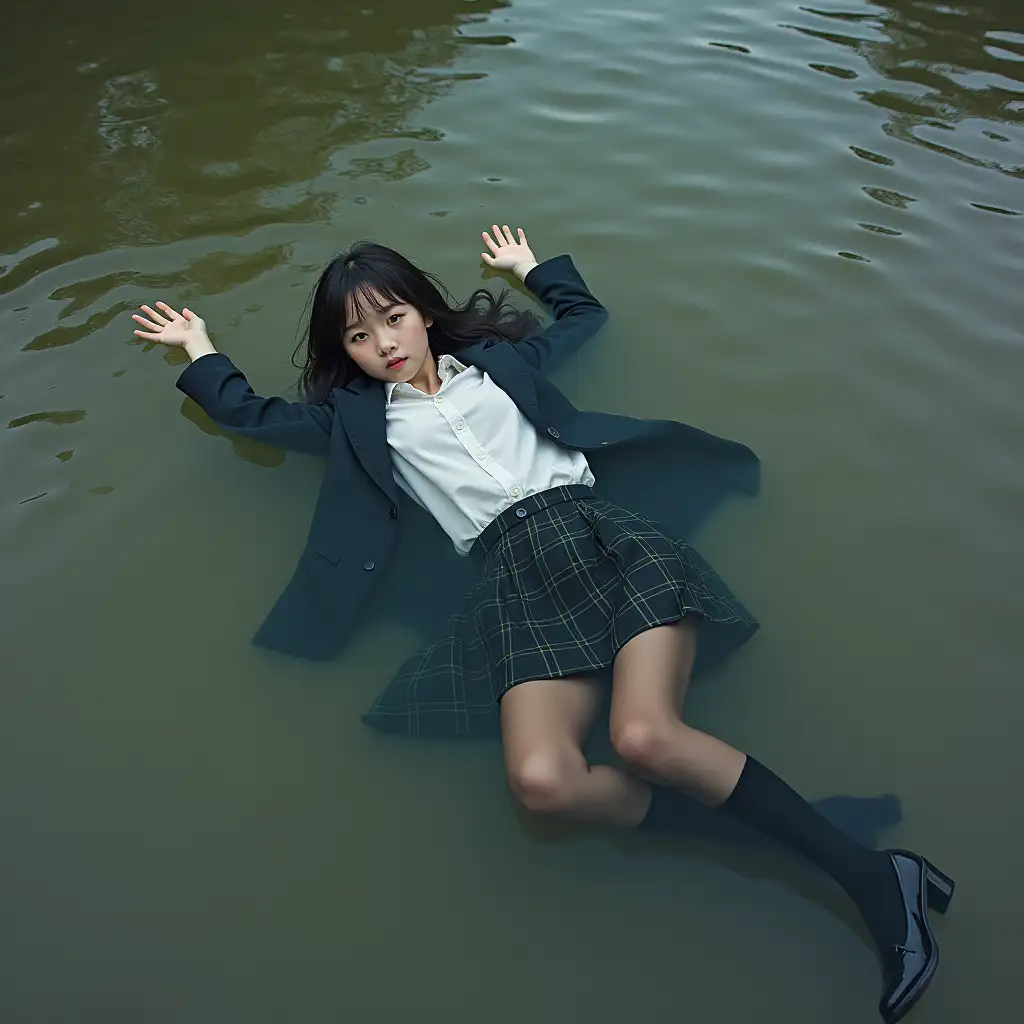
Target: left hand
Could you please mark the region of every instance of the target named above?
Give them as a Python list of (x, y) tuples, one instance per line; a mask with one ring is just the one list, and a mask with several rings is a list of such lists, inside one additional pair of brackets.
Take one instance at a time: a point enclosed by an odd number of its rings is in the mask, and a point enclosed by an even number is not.
[(498, 270), (509, 270), (522, 280), (537, 265), (537, 261), (530, 247), (523, 229), (518, 229), (518, 242), (507, 224), (500, 228), (495, 223), (492, 227), (493, 237), (485, 230), (481, 236), (491, 252), (481, 254), (483, 260), (488, 266)]

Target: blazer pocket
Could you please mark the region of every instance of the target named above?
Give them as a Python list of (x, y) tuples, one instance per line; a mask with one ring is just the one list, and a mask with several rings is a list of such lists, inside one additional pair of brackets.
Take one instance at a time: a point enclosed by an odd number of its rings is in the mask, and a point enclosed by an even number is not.
[(342, 551), (329, 544), (311, 546), (311, 549), (316, 556), (333, 565), (338, 565), (342, 558)]

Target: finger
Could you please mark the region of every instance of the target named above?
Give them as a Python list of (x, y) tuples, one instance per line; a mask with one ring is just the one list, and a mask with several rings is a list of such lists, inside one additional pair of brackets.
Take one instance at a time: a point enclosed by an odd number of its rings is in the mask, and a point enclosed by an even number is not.
[(518, 233), (520, 244), (528, 246), (529, 244), (525, 232), (522, 228), (518, 228)]
[(500, 247), (506, 244), (503, 234), (497, 224), (493, 224), (492, 227), (493, 234), (499, 246)]
[[(152, 320), (159, 324), (169, 325), (173, 321), (161, 312), (158, 312), (149, 306), (143, 306), (142, 308), (150, 316)], [(156, 302), (155, 306), (167, 308), (164, 303)]]
[(142, 305), (140, 308), (149, 316), (151, 320), (160, 325), (167, 325), (171, 322), (147, 305)]
[(196, 314), (186, 307), (182, 311), (182, 315), (185, 319), (190, 320), (194, 319), (196, 316)]
[(481, 257), (487, 266), (492, 266), (494, 262), (494, 257), (486, 253), (482, 253)]
[(157, 302), (156, 305), (160, 308), (163, 313), (172, 319), (178, 319), (179, 317), (178, 313), (174, 309), (164, 302)]
[(496, 242), (492, 240), (491, 236), (485, 231), (482, 236), (486, 244), (491, 249), (492, 253), (497, 253), (500, 247)]
[(158, 330), (160, 329), (160, 325), (152, 323), (141, 316), (137, 314), (133, 314), (131, 318), (141, 325), (149, 329)]
[(136, 329), (133, 333), (138, 337), (152, 341), (159, 341), (161, 336), (158, 334), (144, 332)]
[(505, 237), (507, 244), (512, 245), (516, 244), (515, 238), (508, 225), (506, 223), (503, 227)]

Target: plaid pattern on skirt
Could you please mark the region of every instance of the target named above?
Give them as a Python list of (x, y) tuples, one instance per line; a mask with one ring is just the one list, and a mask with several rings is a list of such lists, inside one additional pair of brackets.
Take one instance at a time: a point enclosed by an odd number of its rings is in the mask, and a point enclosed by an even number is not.
[(494, 735), (498, 727), (497, 703), (508, 689), (524, 681), (598, 672), (610, 667), (618, 651), (632, 638), (649, 628), (674, 622), (689, 612), (700, 616), (699, 663), (715, 660), (744, 643), (759, 625), (707, 562), (690, 545), (669, 535), (650, 520), (598, 498), (587, 485), (557, 487), (529, 497), (502, 512), (479, 536), (470, 555), (482, 561), (482, 572), (458, 613), (449, 618), (443, 637), (410, 657), (362, 720), (383, 731), (426, 736)]

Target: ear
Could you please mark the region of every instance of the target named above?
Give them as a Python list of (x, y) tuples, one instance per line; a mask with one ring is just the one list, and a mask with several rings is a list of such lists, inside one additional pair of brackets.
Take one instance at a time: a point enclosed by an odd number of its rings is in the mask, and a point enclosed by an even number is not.
[(433, 318), (428, 316), (424, 319), (424, 323), (425, 327), (429, 329), (429, 328), (433, 326)]

